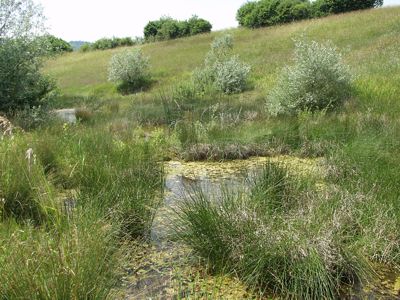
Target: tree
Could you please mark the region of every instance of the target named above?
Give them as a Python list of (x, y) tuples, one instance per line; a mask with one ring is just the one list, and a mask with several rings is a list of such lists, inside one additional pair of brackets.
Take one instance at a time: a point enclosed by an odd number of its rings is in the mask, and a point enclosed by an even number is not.
[(54, 54), (60, 54), (66, 52), (72, 52), (73, 50), (72, 46), (69, 43), (62, 39), (51, 35), (46, 35), (48, 36), (43, 37), (48, 40), (44, 42), (47, 42), (49, 47), (49, 51)]
[(43, 58), (47, 53), (48, 46), (45, 39), (39, 37), (44, 33), (44, 20), (41, 7), (37, 5), (31, 0), (0, 0), (0, 111), (8, 113), (21, 108), (37, 106), (43, 104), (50, 91), (54, 88), (52, 82), (40, 73), (40, 68), (42, 64)]
[(210, 22), (204, 19), (199, 18), (198, 16), (194, 15), (188, 20), (180, 21), (174, 19), (170, 17), (162, 17), (158, 20), (148, 22), (144, 29), (144, 36), (146, 40), (166, 40), (189, 36), (204, 33), (211, 32), (212, 26)]
[(323, 13), (334, 13), (334, 14), (347, 12), (356, 10), (367, 9), (382, 6), (383, 4), (383, 0), (317, 0), (315, 4), (319, 6)]
[(309, 0), (261, 0), (254, 2), (248, 2), (241, 6), (237, 12), (236, 18), (241, 26), (253, 28), (268, 26), (285, 23), (308, 18), (311, 13), (311, 4)]

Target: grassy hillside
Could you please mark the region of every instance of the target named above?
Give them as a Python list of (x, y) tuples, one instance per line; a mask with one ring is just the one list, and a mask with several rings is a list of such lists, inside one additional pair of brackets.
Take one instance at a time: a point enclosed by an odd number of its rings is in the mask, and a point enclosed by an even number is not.
[[(292, 40), (304, 36), (310, 39), (320, 41), (331, 40), (341, 49), (345, 52), (346, 60), (357, 72), (366, 75), (372, 80), (386, 80), (381, 78), (396, 76), (396, 56), (399, 43), (399, 24), (400, 8), (394, 7), (341, 15), (337, 15), (326, 18), (301, 22), (283, 26), (255, 30), (243, 29), (237, 29), (229, 31), (235, 36), (235, 50), (244, 60), (252, 65), (256, 92), (260, 94), (265, 93), (272, 85), (276, 74), (284, 64), (289, 64), (294, 45)], [(107, 69), (109, 60), (112, 55), (123, 49), (116, 50), (69, 54), (48, 63), (44, 71), (56, 78), (63, 92), (67, 95), (85, 95), (92, 94), (110, 96), (118, 96), (111, 83), (107, 83)], [(213, 38), (222, 32), (216, 32), (211, 34), (164, 42), (147, 44), (142, 47), (145, 53), (151, 57), (152, 71), (157, 82), (152, 91), (167, 87), (174, 82), (189, 76), (193, 69), (201, 64)], [(385, 55), (381, 56), (384, 48)]]
[[(65, 124), (51, 118), (33, 130), (17, 133), (13, 139), (5, 138), (0, 147), (0, 270), (0, 298), (16, 299), (116, 298), (128, 272), (140, 277), (141, 268), (152, 269), (139, 263), (146, 254), (138, 252), (144, 240), (149, 239), (157, 209), (162, 205), (164, 178), (162, 162), (170, 159), (193, 161), (207, 160), (222, 161), (260, 156), (275, 157), (254, 177), (248, 178), (249, 189), (219, 193), (218, 201), (201, 191), (188, 198), (179, 199), (179, 205), (166, 217), (180, 243), (186, 243), (207, 267), (194, 274), (194, 282), (177, 277), (179, 289), (172, 291), (178, 298), (201, 299), (210, 294), (197, 285), (210, 274), (231, 274), (248, 288), (248, 299), (277, 296), (286, 299), (339, 299), (355, 290), (363, 297), (361, 286), (372, 287), (365, 294), (389, 284), (385, 292), (388, 299), (399, 295), (400, 250), (400, 7), (358, 12), (257, 30), (237, 29), (228, 31), (234, 35), (235, 52), (252, 67), (249, 86), (243, 93), (228, 95), (215, 91), (194, 92), (190, 81), (192, 71), (201, 65), (212, 41), (220, 32), (183, 39), (142, 45), (143, 52), (150, 57), (153, 83), (147, 90), (129, 95), (120, 95), (114, 84), (107, 81), (107, 68), (111, 55), (124, 49), (67, 54), (48, 61), (43, 71), (58, 80), (60, 96), (53, 98), (52, 108), (77, 107), (77, 124)], [(275, 87), (282, 68), (293, 63), (294, 39), (324, 42), (330, 40), (338, 47), (355, 78), (351, 85), (351, 98), (335, 109), (274, 116), (267, 108), (268, 94)], [(29, 125), (23, 116), (15, 115), (14, 123)], [(284, 161), (299, 161), (303, 163), (292, 169)]]

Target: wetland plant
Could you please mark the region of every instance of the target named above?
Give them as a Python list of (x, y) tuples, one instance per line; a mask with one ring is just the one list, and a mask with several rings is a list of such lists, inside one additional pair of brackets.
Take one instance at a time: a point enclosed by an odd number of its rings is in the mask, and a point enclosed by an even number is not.
[(312, 189), (312, 182), (307, 179), (300, 179), (290, 174), (286, 168), (278, 164), (268, 163), (260, 176), (254, 180), (251, 192), (225, 192), (217, 199), (200, 190), (195, 192), (181, 203), (177, 211), (178, 222), (174, 225), (177, 236), (201, 256), (209, 261), (215, 272), (226, 272), (236, 274), (251, 287), (257, 289), (262, 293), (275, 295), (290, 299), (336, 299), (339, 295), (342, 286), (368, 280), (372, 274), (368, 261), (364, 258), (357, 234), (349, 234), (349, 230), (354, 230), (357, 226), (355, 206), (358, 198), (338, 192), (327, 192), (322, 195)]

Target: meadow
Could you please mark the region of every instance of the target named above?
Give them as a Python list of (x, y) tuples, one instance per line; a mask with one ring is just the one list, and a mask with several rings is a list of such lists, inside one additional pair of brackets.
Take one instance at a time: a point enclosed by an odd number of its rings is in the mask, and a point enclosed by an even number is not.
[[(135, 253), (148, 241), (155, 212), (162, 203), (164, 188), (163, 161), (225, 161), (261, 156), (274, 157), (280, 155), (323, 159), (324, 175), (319, 178), (294, 174), (284, 165), (267, 161), (262, 171), (250, 184), (252, 191), (240, 193), (229, 191), (217, 200), (201, 191), (181, 201), (172, 229), (178, 241), (185, 244), (206, 262), (210, 274), (231, 274), (260, 298), (277, 297), (291, 299), (341, 299), (347, 288), (362, 283), (375, 284), (383, 267), (397, 276), (400, 272), (400, 71), (400, 7), (363, 11), (254, 30), (241, 28), (169, 41), (150, 43), (138, 46), (150, 59), (152, 80), (146, 88), (134, 94), (123, 95), (107, 79), (108, 65), (112, 55), (126, 49), (64, 54), (47, 62), (42, 72), (56, 79), (59, 91), (50, 104), (51, 109), (78, 108), (77, 124), (66, 124), (52, 117), (34, 129), (16, 133), (12, 139), (5, 137), (0, 144), (0, 299), (100, 299), (121, 297), (121, 280), (128, 264), (135, 264)], [(292, 63), (295, 40), (330, 41), (337, 46), (354, 75), (351, 98), (335, 110), (309, 111), (287, 116), (272, 116), (266, 107), (267, 97), (275, 85), (283, 67)], [(227, 33), (233, 36), (235, 53), (252, 68), (249, 83), (244, 92), (230, 95), (209, 91), (197, 94), (191, 81), (192, 71), (201, 66), (214, 38)], [(23, 121), (15, 117), (14, 123), (23, 127)], [(32, 159), (25, 156), (28, 149), (33, 151)]]

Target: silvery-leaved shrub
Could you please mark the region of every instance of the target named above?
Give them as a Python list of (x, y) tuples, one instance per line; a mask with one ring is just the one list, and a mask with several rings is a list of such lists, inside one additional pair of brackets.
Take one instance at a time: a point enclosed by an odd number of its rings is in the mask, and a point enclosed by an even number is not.
[(109, 67), (109, 81), (116, 82), (120, 84), (120, 88), (130, 90), (130, 91), (137, 90), (144, 87), (147, 83), (150, 77), (149, 69), (150, 69), (149, 61), (148, 57), (143, 55), (142, 51), (139, 48), (134, 50), (126, 50), (122, 52), (115, 54), (111, 59)]
[(250, 66), (240, 61), (239, 57), (233, 54), (233, 39), (231, 35), (228, 34), (215, 39), (211, 45), (211, 49), (208, 53), (205, 59), (204, 66), (195, 70), (192, 79), (197, 88), (202, 91), (210, 90), (214, 90), (228, 94), (239, 93), (245, 89), (248, 81), (248, 77), (251, 69)]
[(326, 109), (333, 109), (338, 107), (350, 98), (352, 89), (352, 81), (353, 77), (348, 66), (343, 62), (342, 57), (335, 46), (329, 42), (322, 44), (315, 42), (297, 41), (295, 47), (294, 64), (284, 68), (274, 89), (272, 90), (267, 99), (267, 109), (272, 115), (285, 114), (296, 114), (301, 111), (306, 110), (312, 111)]
[(215, 79), (214, 84), (217, 89), (218, 90), (227, 94), (238, 93), (242, 91), (246, 88), (248, 76), (250, 72), (250, 67), (246, 64), (241, 62), (238, 56), (233, 56), (223, 61), (216, 63), (215, 74)]

